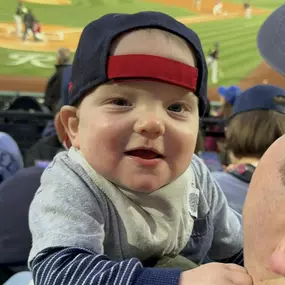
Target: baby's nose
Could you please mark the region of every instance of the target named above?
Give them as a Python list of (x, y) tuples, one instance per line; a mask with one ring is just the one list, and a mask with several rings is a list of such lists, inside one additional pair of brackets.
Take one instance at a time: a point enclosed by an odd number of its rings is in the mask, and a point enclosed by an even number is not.
[(143, 118), (139, 119), (136, 123), (134, 127), (134, 131), (138, 133), (151, 139), (154, 139), (163, 135), (165, 131), (165, 127), (163, 121), (157, 117), (155, 116), (150, 116), (150, 115)]

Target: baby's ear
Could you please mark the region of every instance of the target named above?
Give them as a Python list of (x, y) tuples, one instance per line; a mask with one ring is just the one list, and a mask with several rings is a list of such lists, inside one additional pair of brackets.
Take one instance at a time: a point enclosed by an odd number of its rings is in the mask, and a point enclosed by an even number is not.
[(60, 113), (59, 111), (55, 116), (54, 119), (54, 123), (56, 131), (58, 138), (58, 139), (62, 144), (65, 140), (67, 136), (68, 137), (67, 133), (66, 132), (63, 124), (61, 120)]
[(72, 106), (63, 106), (61, 110), (60, 111), (58, 120), (60, 120), (59, 122), (55, 123), (59, 128), (57, 129), (59, 138), (62, 141), (64, 141), (68, 135), (68, 137), (72, 145), (76, 148), (80, 149), (78, 132), (79, 120), (77, 114), (77, 108)]

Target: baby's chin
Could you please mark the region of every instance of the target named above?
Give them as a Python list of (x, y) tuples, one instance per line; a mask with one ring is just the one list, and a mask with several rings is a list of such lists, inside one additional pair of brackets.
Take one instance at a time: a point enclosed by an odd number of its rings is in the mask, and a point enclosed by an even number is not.
[(111, 181), (120, 187), (124, 189), (128, 190), (132, 192), (145, 193), (152, 193), (160, 189), (170, 183), (171, 182), (165, 181), (164, 183), (155, 181), (148, 180), (144, 180), (140, 181), (136, 180), (136, 181), (129, 182), (123, 181)]
[(131, 184), (127, 184), (123, 186), (121, 186), (122, 188), (127, 189), (130, 191), (134, 192), (143, 193), (152, 193), (158, 190), (165, 185), (160, 185), (154, 184), (156, 185), (150, 185), (152, 184), (145, 182), (147, 183), (139, 183), (135, 185)]

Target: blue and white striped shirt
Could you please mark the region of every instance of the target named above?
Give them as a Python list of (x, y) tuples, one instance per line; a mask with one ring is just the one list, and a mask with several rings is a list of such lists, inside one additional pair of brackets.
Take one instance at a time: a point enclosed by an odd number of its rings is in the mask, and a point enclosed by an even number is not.
[(48, 285), (94, 285), (92, 284), (101, 285), (162, 285), (166, 284), (171, 285), (175, 285), (179, 284), (180, 270), (172, 269), (144, 268), (139, 260), (134, 258), (120, 262), (112, 261), (106, 256), (102, 254), (97, 254), (89, 250), (85, 249), (70, 247), (72, 248), (60, 248), (48, 249), (37, 255), (30, 265), (33, 273), (34, 284), (39, 285), (43, 284)]

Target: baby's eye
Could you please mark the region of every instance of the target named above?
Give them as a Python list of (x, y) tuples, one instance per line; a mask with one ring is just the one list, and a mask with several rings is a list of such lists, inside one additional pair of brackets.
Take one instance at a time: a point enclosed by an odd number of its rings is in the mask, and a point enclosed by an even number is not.
[(172, 112), (176, 112), (178, 113), (183, 112), (185, 108), (184, 107), (182, 104), (178, 103), (174, 104), (172, 104), (172, 105), (168, 107), (168, 110)]
[(111, 102), (111, 104), (113, 104), (119, 106), (131, 106), (131, 104), (128, 100), (121, 98), (116, 98), (115, 100), (114, 98)]

